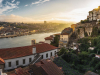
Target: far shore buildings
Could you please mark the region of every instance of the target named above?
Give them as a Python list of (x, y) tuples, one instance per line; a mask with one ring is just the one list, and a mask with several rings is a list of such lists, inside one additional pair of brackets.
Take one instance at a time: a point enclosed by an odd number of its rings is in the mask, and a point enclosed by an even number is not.
[(56, 56), (57, 51), (58, 53), (58, 48), (46, 43), (35, 44), (33, 40), (32, 42), (32, 45), (28, 46), (21, 47), (11, 48), (4, 49), (0, 49), (0, 73), (5, 71), (8, 70), (14, 69), (21, 66), (28, 66), (29, 64), (33, 64), (40, 60), (41, 59), (48, 59), (52, 56)]
[(66, 47), (67, 47), (69, 40), (69, 39), (71, 36), (73, 32), (73, 29), (69, 27), (70, 28), (65, 28), (61, 33), (59, 43), (59, 48)]

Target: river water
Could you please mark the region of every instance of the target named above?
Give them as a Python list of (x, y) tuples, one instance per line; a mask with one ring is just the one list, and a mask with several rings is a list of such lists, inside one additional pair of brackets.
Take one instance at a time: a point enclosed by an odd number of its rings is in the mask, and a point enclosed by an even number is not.
[(36, 42), (43, 41), (45, 41), (44, 38), (53, 34), (56, 34), (54, 33), (38, 33), (40, 34), (35, 34), (22, 36), (11, 38), (4, 38), (0, 39), (0, 49), (5, 48), (10, 48), (15, 47), (26, 46), (31, 45), (31, 41), (32, 39), (36, 39)]

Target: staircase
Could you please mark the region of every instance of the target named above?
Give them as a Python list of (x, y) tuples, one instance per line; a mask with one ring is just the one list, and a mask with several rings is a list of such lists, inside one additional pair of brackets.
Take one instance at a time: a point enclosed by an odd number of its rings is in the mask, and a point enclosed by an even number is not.
[(42, 59), (41, 55), (37, 54), (36, 55), (34, 58), (34, 60), (29, 64), (35, 64), (35, 63), (40, 61)]

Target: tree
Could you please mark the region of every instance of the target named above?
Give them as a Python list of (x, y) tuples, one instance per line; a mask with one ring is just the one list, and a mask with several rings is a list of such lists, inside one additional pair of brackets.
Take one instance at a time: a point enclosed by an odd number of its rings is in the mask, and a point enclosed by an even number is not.
[(95, 58), (95, 53), (90, 53), (92, 54), (89, 54), (90, 62), (94, 56)]
[(87, 32), (84, 32), (85, 37), (89, 36), (88, 35)]
[(98, 36), (98, 27), (93, 27), (91, 36), (94, 37), (94, 36)]
[(59, 39), (60, 37), (61, 36), (57, 35), (54, 37), (54, 41), (50, 43), (52, 44), (51, 45), (58, 47), (59, 43)]
[(64, 53), (64, 55), (62, 57), (66, 62), (76, 65), (79, 63), (79, 57), (75, 54), (68, 52)]
[(95, 65), (99, 63), (100, 61), (100, 59), (96, 57), (93, 57), (91, 63), (90, 61), (90, 66), (95, 67)]
[(67, 51), (65, 48), (61, 48), (61, 49), (58, 54), (58, 56), (62, 55), (63, 54)]
[(79, 47), (79, 48), (81, 52), (84, 51), (88, 52), (89, 45), (83, 44), (82, 43)]

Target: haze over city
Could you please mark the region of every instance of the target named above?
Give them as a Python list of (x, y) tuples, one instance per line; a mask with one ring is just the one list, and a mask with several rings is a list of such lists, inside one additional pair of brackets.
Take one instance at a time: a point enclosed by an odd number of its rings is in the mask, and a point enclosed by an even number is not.
[(62, 21), (69, 22), (78, 22), (83, 19), (87, 19), (86, 18), (88, 14), (88, 11), (92, 10), (93, 8), (97, 8), (100, 4), (99, 5), (100, 0), (83, 0), (85, 1), (81, 0), (0, 0), (0, 21), (13, 22), (43, 22), (44, 20), (49, 21), (56, 22), (60, 21), (64, 22)]

